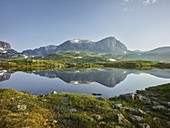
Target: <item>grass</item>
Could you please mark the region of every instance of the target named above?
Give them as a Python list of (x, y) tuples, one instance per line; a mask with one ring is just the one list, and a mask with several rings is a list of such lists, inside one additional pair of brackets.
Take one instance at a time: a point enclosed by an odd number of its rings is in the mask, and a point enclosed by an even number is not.
[[(40, 128), (47, 127), (65, 128), (69, 127), (78, 128), (76, 127), (83, 128), (92, 128), (97, 127), (95, 128), (104, 127), (108, 128), (123, 127), (130, 128), (134, 126), (139, 128), (139, 123), (131, 119), (131, 114), (124, 110), (114, 109), (112, 104), (119, 103), (128, 108), (138, 108), (142, 109), (152, 107), (142, 103), (141, 101), (137, 100), (124, 101), (124, 100), (118, 97), (114, 97), (110, 99), (100, 98), (96, 98), (96, 97), (83, 94), (71, 94), (67, 93), (51, 94), (44, 96), (37, 96), (22, 92), (20, 92), (10, 89), (0, 89), (0, 127), (12, 128), (25, 127), (36, 127)], [(142, 117), (144, 118), (140, 123), (144, 122), (148, 124), (152, 127), (159, 128), (166, 128), (167, 126), (166, 122), (169, 118), (164, 111), (154, 111), (151, 109), (149, 110), (153, 112), (147, 114)], [(147, 88), (146, 91), (138, 91), (137, 94), (145, 95), (146, 92), (151, 91), (155, 93), (160, 95), (157, 100), (160, 101), (169, 101), (170, 93), (169, 95), (170, 89), (170, 84), (166, 84), (158, 86)], [(121, 123), (118, 121), (117, 114), (121, 114), (129, 121), (125, 123)], [(18, 111), (12, 108), (20, 104), (20, 105), (24, 105), (28, 106), (26, 110)], [(160, 121), (152, 121), (154, 116), (162, 117)], [(150, 97), (154, 99), (154, 97)]]

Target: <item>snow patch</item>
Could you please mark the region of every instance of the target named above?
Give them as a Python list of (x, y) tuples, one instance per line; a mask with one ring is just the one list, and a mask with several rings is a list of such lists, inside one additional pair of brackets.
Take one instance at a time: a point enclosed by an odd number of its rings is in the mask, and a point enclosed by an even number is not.
[(128, 52), (124, 51), (125, 54)]
[(0, 47), (0, 50), (4, 50), (4, 48)]
[(78, 58), (79, 59), (83, 58), (80, 56), (78, 57), (74, 57), (76, 60)]
[(109, 60), (113, 62), (117, 60), (110, 58)]

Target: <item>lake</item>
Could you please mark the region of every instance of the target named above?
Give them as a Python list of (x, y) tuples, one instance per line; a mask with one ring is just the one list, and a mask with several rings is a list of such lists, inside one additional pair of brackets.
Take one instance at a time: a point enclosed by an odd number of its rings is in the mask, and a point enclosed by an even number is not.
[(120, 69), (108, 68), (102, 68), (98, 69), (88, 69), (84, 70), (80, 69), (81, 70), (73, 69), (68, 70), (42, 71), (26, 72), (18, 71), (14, 71), (0, 70), (0, 88), (11, 88), (20, 91), (26, 91), (32, 94), (48, 94), (53, 91), (62, 92), (76, 93), (83, 94), (87, 94), (91, 95), (93, 93), (98, 93), (103, 95), (101, 96), (107, 98), (118, 95), (128, 93), (132, 93), (138, 90), (142, 90), (147, 87), (154, 86), (161, 84), (168, 83), (170, 82), (170, 70), (155, 69), (151, 70), (141, 70), (143, 71), (135, 70)]

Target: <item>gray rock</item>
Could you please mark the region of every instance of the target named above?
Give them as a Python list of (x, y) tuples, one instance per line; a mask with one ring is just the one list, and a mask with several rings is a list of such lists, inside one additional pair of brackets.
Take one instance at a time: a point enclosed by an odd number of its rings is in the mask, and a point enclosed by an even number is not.
[(146, 123), (139, 123), (140, 128), (151, 128), (149, 127), (151, 126)]
[(162, 120), (158, 117), (155, 117), (154, 116), (153, 121), (159, 121)]
[(14, 106), (12, 109), (15, 111), (23, 111), (27, 109), (27, 106), (25, 105), (16, 105), (18, 106)]
[(169, 127), (170, 127), (170, 121), (168, 121), (166, 122)]
[(167, 110), (167, 108), (165, 106), (161, 105), (155, 105), (157, 106), (152, 106), (152, 109), (157, 110)]
[(155, 101), (152, 101), (152, 103), (154, 106), (159, 105), (160, 105), (160, 103)]
[(142, 94), (137, 94), (135, 97), (136, 100), (140, 100), (141, 101), (145, 104), (147, 104), (151, 105), (152, 104), (150, 99), (146, 98), (147, 97), (140, 95)]
[(120, 103), (116, 104), (113, 104), (113, 108), (115, 109), (119, 109), (123, 107), (124, 106)]
[(168, 106), (170, 107), (170, 102), (159, 102), (163, 105)]
[(131, 114), (141, 116), (147, 114), (140, 109), (138, 108), (132, 109), (134, 108), (131, 108), (128, 110)]
[(117, 120), (119, 124), (129, 124), (129, 121), (121, 114), (117, 114)]
[(134, 115), (131, 116), (132, 121), (136, 121), (139, 122), (144, 119), (142, 118), (144, 117)]
[(135, 98), (135, 94), (133, 93), (128, 93), (126, 94), (121, 95), (118, 97), (127, 101), (136, 99)]

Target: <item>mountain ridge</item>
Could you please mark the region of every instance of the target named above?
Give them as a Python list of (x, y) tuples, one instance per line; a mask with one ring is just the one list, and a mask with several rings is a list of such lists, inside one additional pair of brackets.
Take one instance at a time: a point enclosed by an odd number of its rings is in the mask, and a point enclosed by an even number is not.
[(126, 46), (114, 37), (108, 37), (98, 41), (84, 40), (78, 39), (68, 40), (64, 42), (58, 46), (55, 46), (54, 44), (53, 51), (49, 51), (52, 49), (48, 48), (50, 49), (46, 48), (49, 46), (37, 48), (32, 50), (25, 50), (21, 53), (28, 55), (30, 55), (39, 56), (44, 55), (44, 53), (49, 54), (49, 53), (52, 54), (63, 52), (73, 51), (74, 52), (90, 53), (103, 54), (109, 54), (122, 55), (130, 52), (130, 50), (128, 50)]
[[(6, 55), (7, 54), (11, 54), (6, 57), (9, 59), (11, 55), (12, 56), (16, 54), (18, 54), (22, 55), (26, 58), (28, 57), (26, 56), (34, 57), (38, 56), (42, 57), (42, 56), (54, 54), (53, 55), (60, 53), (82, 53), (93, 54), (104, 55), (111, 54), (117, 56), (117, 59), (120, 60), (146, 60), (164, 62), (170, 62), (170, 46), (159, 47), (148, 51), (143, 51), (137, 50), (133, 51), (128, 49), (125, 44), (124, 44), (118, 40), (114, 37), (107, 37), (98, 41), (93, 41), (85, 39), (76, 39), (68, 40), (57, 46), (58, 45), (51, 45), (40, 47), (38, 48), (25, 50), (20, 53), (19, 53), (11, 48), (10, 44), (6, 42), (0, 41), (0, 59), (3, 59)], [(15, 57), (14, 57), (12, 58), (17, 58)]]

